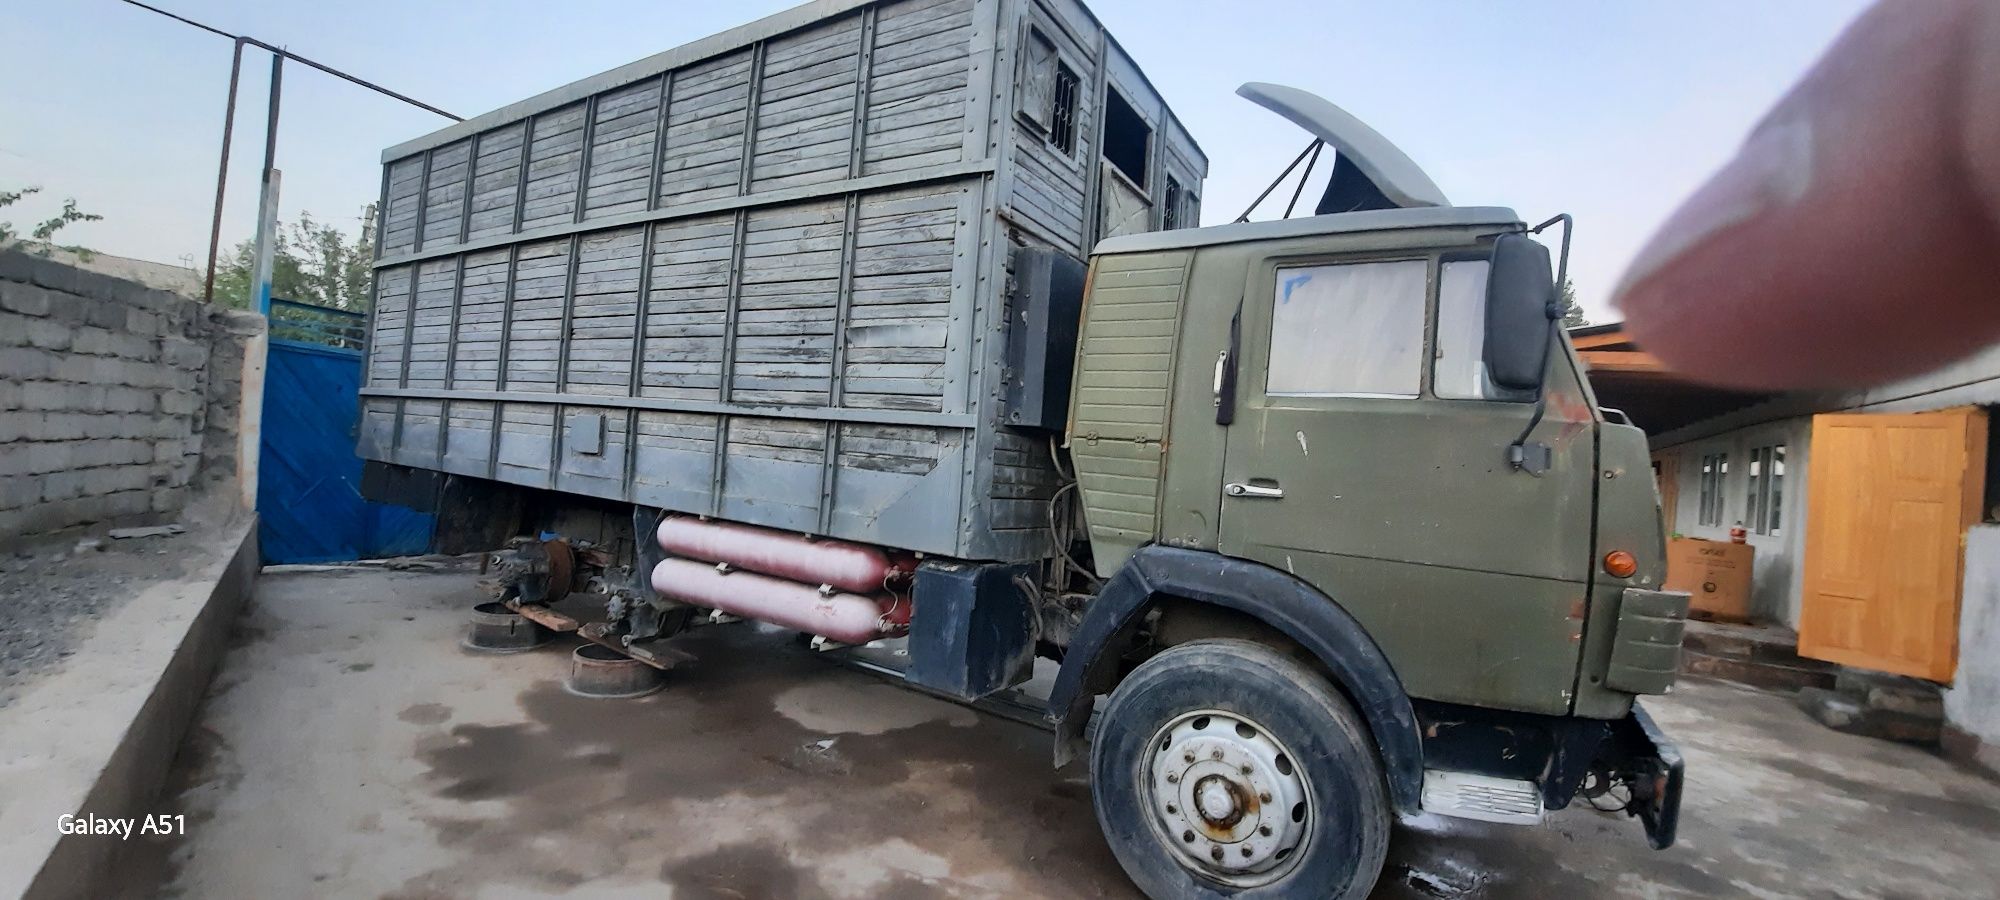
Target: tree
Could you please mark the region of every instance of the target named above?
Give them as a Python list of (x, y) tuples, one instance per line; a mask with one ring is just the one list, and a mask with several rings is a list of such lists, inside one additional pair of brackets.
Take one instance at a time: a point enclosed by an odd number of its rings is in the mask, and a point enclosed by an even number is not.
[[(301, 212), (297, 221), (279, 226), (275, 238), (272, 273), (272, 297), (355, 311), (364, 311), (369, 308), (373, 253), (368, 234), (353, 240), (338, 227), (316, 220), (310, 212)], [(218, 265), (216, 276), (217, 301), (236, 308), (248, 308), (252, 298), (252, 277), (255, 261), (255, 240), (245, 240), (236, 245)]]
[[(94, 253), (90, 249), (75, 245), (59, 245), (54, 243), (54, 235), (63, 228), (77, 222), (102, 220), (102, 215), (81, 212), (74, 197), (65, 199), (61, 213), (34, 226), (25, 242), (34, 245), (32, 252), (45, 257), (58, 249), (70, 252), (87, 261)], [(40, 186), (26, 186), (17, 191), (0, 191), (0, 207), (10, 206), (27, 196), (41, 192)], [(23, 240), (12, 222), (0, 220), (0, 246)]]
[(1562, 286), (1561, 296), (1563, 304), (1563, 327), (1567, 329), (1579, 327), (1590, 324), (1580, 305), (1575, 298), (1573, 283), (1566, 279)]

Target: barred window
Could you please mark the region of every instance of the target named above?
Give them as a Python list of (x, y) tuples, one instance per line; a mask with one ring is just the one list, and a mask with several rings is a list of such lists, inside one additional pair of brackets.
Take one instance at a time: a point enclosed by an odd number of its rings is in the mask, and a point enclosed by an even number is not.
[(1038, 28), (1030, 27), (1028, 32), (1020, 85), (1019, 116), (1023, 122), (1041, 133), (1048, 145), (1065, 155), (1073, 154), (1075, 147), (1077, 108), (1080, 80), (1074, 70), (1064, 63), (1054, 43)]
[(1066, 64), (1059, 61), (1055, 64), (1055, 76), (1048, 139), (1050, 145), (1065, 155), (1073, 154), (1075, 146), (1076, 119), (1079, 78)]

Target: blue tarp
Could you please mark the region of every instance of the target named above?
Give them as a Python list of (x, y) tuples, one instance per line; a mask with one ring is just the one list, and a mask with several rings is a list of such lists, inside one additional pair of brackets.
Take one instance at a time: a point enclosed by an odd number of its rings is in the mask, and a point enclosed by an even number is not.
[(423, 553), (430, 546), (435, 516), (401, 507), (364, 500), (359, 491), (363, 463), (354, 453), (362, 354), (358, 351), (272, 339), (267, 361), (258, 490), (261, 554), (265, 564), (332, 562)]

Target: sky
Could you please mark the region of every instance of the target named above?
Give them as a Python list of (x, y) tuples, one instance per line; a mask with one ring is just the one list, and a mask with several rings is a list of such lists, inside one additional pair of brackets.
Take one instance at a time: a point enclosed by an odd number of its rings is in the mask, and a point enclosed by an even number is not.
[[(1211, 159), (1203, 197), (1203, 224), (1231, 221), (1307, 143), (1303, 131), (1232, 94), (1243, 81), (1274, 81), (1315, 91), (1369, 123), (1424, 167), (1454, 204), (1510, 206), (1531, 224), (1563, 211), (1577, 219), (1570, 273), (1587, 314), (1596, 322), (1619, 318), (1608, 297), (1624, 267), (1658, 223), (1729, 156), (1762, 114), (1865, 6), (1860, 0), (1653, 0), (1649, 2), (1409, 0), (1395, 3), (1306, 0), (1097, 0), (1090, 5), (1150, 78)], [(116, 254), (199, 267), (206, 252), (232, 43), (115, 0), (0, 0), (0, 191), (38, 184), (44, 191), (0, 212), (19, 227), (52, 215), (66, 196), (105, 220), (71, 226), (61, 239)], [(273, 43), (466, 118), (780, 10), (789, 0), (567, 0), (427, 0), (150, 0), (178, 14)], [(352, 229), (379, 190), (381, 149), (450, 124), (437, 116), (293, 63), (285, 67), (277, 152), (284, 220), (304, 211)], [(224, 247), (253, 233), (268, 91), (269, 54), (246, 51), (223, 226)]]

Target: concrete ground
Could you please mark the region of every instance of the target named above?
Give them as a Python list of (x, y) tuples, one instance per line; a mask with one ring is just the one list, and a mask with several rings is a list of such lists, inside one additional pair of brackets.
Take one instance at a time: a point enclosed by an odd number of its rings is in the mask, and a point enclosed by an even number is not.
[[(681, 639), (700, 662), (674, 673), (666, 691), (637, 701), (586, 700), (562, 691), (568, 644), (515, 656), (472, 655), (455, 646), (465, 609), (477, 598), (470, 573), (357, 571), (264, 576), (159, 811), (187, 815), (186, 836), (133, 840), (122, 862), (125, 896), (592, 897), (643, 895), (700, 898), (1134, 897), (1099, 835), (1081, 773), (1050, 772), (1044, 732), (920, 695), (828, 662), (784, 638), (743, 625), (704, 629)], [(1398, 827), (1377, 898), (1711, 897), (1991, 897), (2000, 878), (2000, 789), (1921, 750), (1825, 731), (1777, 697), (1710, 683), (1692, 683), (1649, 706), (1686, 753), (1689, 774), (1680, 845), (1664, 853), (1647, 850), (1637, 824), (1580, 804), (1531, 829), (1425, 817)]]

